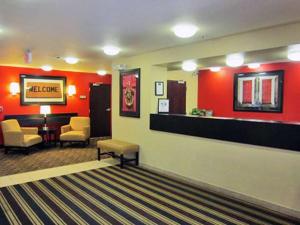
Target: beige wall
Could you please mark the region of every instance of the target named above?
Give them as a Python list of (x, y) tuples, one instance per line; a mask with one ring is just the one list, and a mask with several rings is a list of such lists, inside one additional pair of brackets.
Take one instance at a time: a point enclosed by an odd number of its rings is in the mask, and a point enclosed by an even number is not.
[[(156, 99), (161, 98), (166, 98), (167, 96), (167, 80), (175, 80), (180, 81), (178, 80), (185, 81), (186, 83), (187, 90), (186, 95), (186, 112), (189, 113), (193, 110), (192, 109), (197, 107), (197, 100), (198, 80), (198, 76), (194, 73), (182, 71), (170, 71), (166, 72), (165, 76), (161, 76), (157, 81), (163, 81), (164, 83), (164, 96), (160, 96), (154, 97), (153, 95), (154, 101), (153, 103), (155, 107), (155, 101), (159, 101)], [(151, 113), (156, 113), (157, 111), (157, 102), (156, 104), (156, 108), (151, 109)], [(153, 94), (154, 92), (154, 82), (153, 84)]]
[[(130, 68), (141, 68), (141, 118), (119, 117), (119, 79), (118, 72), (114, 71), (112, 84), (113, 101), (113, 137), (126, 140), (140, 144), (141, 148), (141, 163), (223, 188), (262, 200), (278, 205), (300, 211), (300, 153), (284, 150), (247, 145), (202, 138), (153, 131), (149, 130), (149, 113), (157, 111), (157, 99), (154, 95), (154, 81), (159, 80), (166, 80), (173, 75), (177, 77), (188, 75), (181, 72), (171, 74), (164, 69), (153, 65), (181, 60), (221, 55), (232, 52), (255, 50), (283, 46), (300, 41), (300, 23), (298, 23), (226, 37), (184, 46), (162, 50), (128, 58), (121, 58), (114, 61), (115, 64), (125, 64)], [(196, 103), (189, 103), (188, 109)], [(189, 101), (195, 101), (193, 96)]]

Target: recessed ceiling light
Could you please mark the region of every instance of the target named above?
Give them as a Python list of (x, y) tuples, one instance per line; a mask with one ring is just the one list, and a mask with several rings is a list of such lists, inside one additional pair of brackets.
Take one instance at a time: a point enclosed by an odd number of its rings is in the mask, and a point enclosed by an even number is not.
[(210, 71), (214, 72), (218, 72), (222, 69), (219, 67), (212, 67), (211, 66)]
[(107, 71), (105, 70), (101, 70), (97, 71), (97, 74), (101, 76), (105, 76), (107, 73)]
[(287, 55), (288, 59), (289, 59), (293, 61), (300, 61), (300, 44), (295, 45), (291, 46), (290, 46), (288, 50), (288, 57)]
[(120, 50), (121, 49), (115, 46), (111, 46), (111, 45), (109, 46), (104, 46), (103, 49), (104, 53), (107, 55), (113, 56), (119, 54)]
[(52, 69), (52, 66), (48, 65), (45, 65), (41, 67), (42, 70), (47, 71), (52, 71), (53, 67)]
[(63, 59), (66, 61), (65, 62), (69, 64), (75, 64), (79, 62), (79, 59), (74, 57), (67, 57)]
[(233, 54), (227, 55), (226, 60), (226, 64), (231, 67), (238, 67), (242, 65), (243, 65), (244, 61), (244, 55), (240, 53), (237, 53)]
[(250, 63), (249, 65), (248, 63), (248, 68), (252, 69), (256, 69), (260, 67), (260, 64), (258, 63)]
[(191, 72), (196, 70), (198, 66), (197, 66), (196, 62), (192, 60), (187, 60), (189, 61), (184, 61), (182, 64), (182, 70), (186, 71), (187, 72)]
[(198, 27), (194, 26), (196, 25), (188, 24), (179, 24), (175, 26), (172, 29), (174, 33), (177, 37), (184, 38), (189, 38), (195, 35), (198, 30)]

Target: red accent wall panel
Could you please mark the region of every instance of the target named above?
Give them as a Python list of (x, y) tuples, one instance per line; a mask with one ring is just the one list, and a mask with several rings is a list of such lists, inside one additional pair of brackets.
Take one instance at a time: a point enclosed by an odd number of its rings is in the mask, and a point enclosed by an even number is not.
[[(0, 112), (0, 121), (4, 120), (3, 119), (4, 115), (21, 114), (39, 114), (39, 106), (20, 106), (20, 95), (12, 96), (9, 91), (9, 86), (11, 82), (19, 82), (19, 75), (22, 74), (38, 75), (57, 76), (65, 76), (67, 79), (67, 85), (76, 85), (76, 92), (77, 92), (75, 96), (67, 96), (67, 105), (63, 105), (51, 106), (52, 113), (61, 113), (76, 112), (82, 116), (89, 116), (89, 87), (90, 83), (98, 82), (102, 82), (106, 84), (111, 84), (111, 75), (104, 76), (100, 76), (95, 73), (85, 73), (79, 72), (61, 71), (55, 70), (48, 72), (46, 72), (40, 69), (18, 67), (0, 66), (0, 106), (3, 106), (3, 112)], [(84, 95), (88, 98), (84, 99), (80, 99), (79, 96)], [(2, 143), (2, 139), (1, 130), (0, 131), (0, 143)]]
[(270, 79), (264, 79), (262, 82), (262, 103), (265, 104), (271, 104), (272, 90), (272, 80)]
[(243, 104), (251, 104), (252, 102), (252, 94), (253, 96), (252, 89), (252, 80), (245, 80), (247, 81), (243, 81)]
[[(300, 63), (296, 62), (288, 62), (282, 63), (263, 64), (259, 69), (249, 69), (248, 67), (232, 68), (227, 67), (216, 73), (208, 70), (200, 70), (198, 78), (198, 108), (211, 109), (213, 110), (215, 116), (226, 117), (245, 118), (284, 121), (300, 121)], [(233, 111), (233, 92), (234, 74), (238, 73), (271, 71), (274, 70), (285, 70), (283, 93), (283, 113), (271, 113), (249, 112), (243, 112)], [(265, 97), (264, 101), (268, 101), (269, 92)]]

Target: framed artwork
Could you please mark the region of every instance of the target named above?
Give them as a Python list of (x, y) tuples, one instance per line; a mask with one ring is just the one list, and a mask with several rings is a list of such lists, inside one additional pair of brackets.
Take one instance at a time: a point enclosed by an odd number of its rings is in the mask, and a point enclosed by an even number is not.
[(277, 71), (260, 72), (252, 73), (247, 73), (235, 74), (234, 81), (234, 111), (245, 111), (268, 112), (282, 112), (283, 100), (283, 92), (284, 70), (279, 70)]
[(39, 76), (20, 74), (20, 97), (21, 105), (66, 105), (66, 77), (60, 76)]
[(169, 99), (163, 98), (159, 98), (158, 101), (158, 113), (169, 113)]
[(155, 96), (163, 96), (164, 94), (164, 82), (162, 81), (156, 81), (155, 84)]
[(134, 69), (130, 70), (124, 70), (120, 71), (120, 116), (132, 117), (136, 117), (139, 118), (140, 116), (140, 78), (141, 74), (140, 73), (140, 69)]

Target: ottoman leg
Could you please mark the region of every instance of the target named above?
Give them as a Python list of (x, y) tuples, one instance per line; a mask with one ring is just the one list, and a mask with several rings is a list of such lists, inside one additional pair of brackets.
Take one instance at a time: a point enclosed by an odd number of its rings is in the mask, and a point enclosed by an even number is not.
[(135, 165), (138, 166), (139, 164), (139, 152), (136, 152), (135, 155), (136, 156), (135, 161)]
[(124, 157), (122, 153), (120, 156), (120, 168), (124, 168)]
[(97, 149), (98, 161), (102, 160), (101, 159), (101, 157), (100, 153), (100, 151), (101, 153), (100, 148)]

